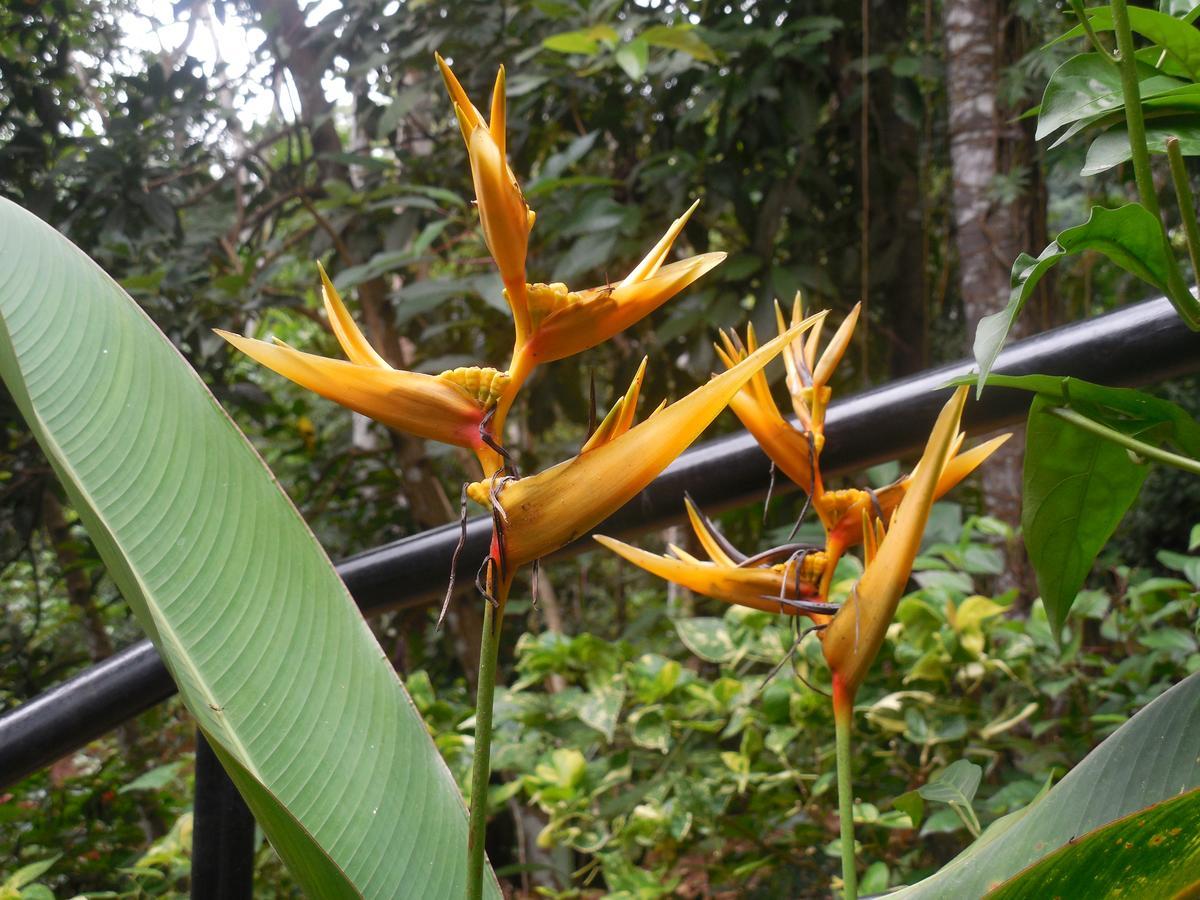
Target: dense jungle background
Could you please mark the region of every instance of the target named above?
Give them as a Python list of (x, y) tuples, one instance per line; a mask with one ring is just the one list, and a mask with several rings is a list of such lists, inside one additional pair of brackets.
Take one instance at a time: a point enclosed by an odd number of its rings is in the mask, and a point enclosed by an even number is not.
[[(425, 2), (421, 0), (5, 0), (0, 6), (0, 191), (63, 231), (136, 297), (252, 439), (334, 559), (455, 520), (465, 467), (457, 452), (396, 434), (302, 390), (232, 352), (210, 329), (270, 335), (329, 356), (338, 351), (320, 309), (314, 260), (322, 261), (380, 352), (397, 366), (435, 373), (473, 359), (505, 364), (507, 312), (476, 223), (467, 157), (432, 54), (442, 53), (474, 97), (486, 96), (499, 63), (508, 67), (510, 158), (538, 215), (529, 261), (536, 280), (600, 285), (633, 262), (695, 198), (703, 201), (680, 240), (689, 252), (725, 249), (730, 258), (707, 278), (615, 341), (540, 371), (514, 414), (521, 465), (534, 469), (574, 453), (586, 428), (592, 377), (603, 409), (648, 353), (647, 397), (680, 396), (718, 367), (711, 345), (719, 326), (774, 331), (772, 301), (796, 294), (840, 317), (861, 298), (865, 321), (835, 385), (843, 395), (968, 354), (976, 321), (1006, 301), (1011, 262), (1097, 203), (1133, 196), (1127, 166), (1083, 181), (1083, 143), (1038, 144), (1028, 111), (1070, 46), (1039, 49), (1065, 26), (1062, 8), (1029, 0), (795, 0)], [(836, 867), (832, 721), (826, 703), (789, 669), (766, 682), (793, 642), (777, 618), (693, 597), (592, 553), (541, 568), (538, 603), (512, 600), (494, 760), (497, 808), (488, 849), (499, 874), (519, 896), (730, 897), (816, 896)], [(1025, 803), (1182, 672), (1200, 668), (1192, 617), (1200, 563), (1186, 554), (1200, 491), (1188, 476), (1155, 472), (1072, 614), (1072, 642), (1056, 648), (1014, 530), (1019, 518), (1020, 440), (941, 505), (879, 674), (867, 686), (861, 779), (877, 797), (900, 797), (958, 758), (985, 766), (971, 811), (932, 802), (919, 826), (888, 802), (859, 809), (869, 891), (913, 879), (951, 858), (982, 825)], [(0, 897), (177, 896), (188, 889), (194, 732), (181, 705), (171, 701), (0, 795)], [(10, 709), (142, 636), (8, 395), (0, 396), (0, 711)], [(468, 594), (435, 630), (436, 606), (400, 606), (372, 622), (459, 781), (466, 778), (480, 611)], [(1019, 324), (1028, 333), (1144, 298), (1145, 287), (1085, 254), (1062, 263)], [(771, 506), (728, 512), (720, 521), (741, 547), (778, 542), (789, 531), (800, 501), (780, 492)], [(265, 843), (257, 855), (262, 897), (292, 896), (287, 875)], [(1160, 388), (1196, 413), (1193, 383)], [(37, 894), (12, 876), (38, 862)], [(879, 485), (900, 470), (889, 464), (868, 474)]]

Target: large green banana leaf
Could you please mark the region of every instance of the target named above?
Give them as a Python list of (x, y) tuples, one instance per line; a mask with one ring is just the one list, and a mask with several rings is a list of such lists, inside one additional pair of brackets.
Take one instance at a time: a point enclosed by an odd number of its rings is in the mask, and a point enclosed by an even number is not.
[[(118, 586), (162, 655), (186, 702), (280, 855), (311, 897), (458, 898), (465, 892), (466, 818), (463, 801), (417, 712), (323, 551), (257, 454), (183, 359), (136, 304), (82, 252), (50, 227), (8, 201), (0, 200), (0, 373), (59, 476)], [(488, 893), (501, 893), (492, 877)]]
[[(1195, 673), (1156, 699), (1110, 736), (1040, 800), (993, 823), (977, 841), (933, 876), (888, 897), (909, 900), (941, 898), (978, 898), (1052, 852), (1120, 818), (1175, 797), (1200, 786), (1200, 673)], [(1191, 845), (1181, 848), (1181, 861), (1187, 860)], [(1082, 887), (1078, 896), (1097, 896)]]

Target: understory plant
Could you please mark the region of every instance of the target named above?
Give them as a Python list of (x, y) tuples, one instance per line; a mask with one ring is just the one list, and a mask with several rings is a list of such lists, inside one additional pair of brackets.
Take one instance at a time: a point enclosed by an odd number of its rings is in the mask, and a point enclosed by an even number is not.
[[(818, 358), (820, 326), (805, 339), (794, 340), (786, 349), (787, 385), (798, 420), (795, 426), (780, 414), (760, 373), (738, 396), (733, 407), (769, 456), (808, 495), (801, 517), (812, 506), (826, 535), (822, 546), (788, 544), (747, 557), (732, 547), (689, 501), (687, 508), (698, 538), (711, 560), (703, 563), (676, 546), (663, 558), (599, 535), (596, 540), (628, 560), (660, 576), (725, 602), (806, 618), (809, 622), (796, 641), (816, 632), (831, 673), (831, 698), (835, 725), (843, 895), (857, 897), (850, 740), (856, 695), (883, 643), (917, 555), (933, 501), (968, 474), (1007, 439), (1007, 434), (960, 454), (964, 435), (957, 431), (968, 389), (960, 387), (943, 408), (915, 471), (880, 489), (827, 490), (820, 472), (820, 453), (825, 444), (824, 413), (831, 397), (830, 378), (852, 336), (859, 310), (856, 306)], [(829, 601), (830, 585), (845, 549), (863, 544), (864, 571), (839, 604)], [(731, 370), (757, 346), (752, 329), (743, 344), (735, 335), (723, 335), (722, 359)], [(800, 298), (796, 298), (791, 321), (801, 320)], [(783, 313), (776, 308), (780, 333), (786, 333)]]
[[(1117, 208), (1093, 207), (1086, 222), (1062, 231), (1036, 258), (1024, 253), (1013, 263), (1010, 294), (1005, 308), (980, 320), (973, 344), (979, 374), (968, 379), (981, 393), (985, 385), (1033, 392), (1026, 433), (1022, 534), (1050, 620), (1061, 625), (1099, 554), (1136, 498), (1153, 462), (1200, 475), (1200, 425), (1181, 406), (1141, 391), (1097, 385), (1076, 378), (992, 373), (1009, 330), (1043, 276), (1067, 256), (1092, 251), (1163, 293), (1190, 329), (1200, 331), (1200, 303), (1185, 279), (1175, 246), (1185, 249), (1193, 282), (1200, 276), (1200, 227), (1185, 158), (1200, 153), (1195, 137), (1200, 80), (1195, 22), (1200, 9), (1192, 4), (1161, 4), (1161, 10), (1131, 6), (1124, 0), (1085, 9), (1081, 0), (1069, 4), (1078, 23), (1052, 43), (1084, 38), (1090, 48), (1066, 60), (1051, 75), (1036, 114), (1038, 139), (1058, 134), (1054, 147), (1080, 134), (1091, 138), (1081, 175), (1094, 175), (1128, 164), (1132, 170), (1136, 199)], [(1177, 228), (1171, 228), (1154, 179), (1153, 155), (1165, 156), (1176, 208)], [(1077, 528), (1061, 529), (1063, 521), (1078, 521)]]
[[(508, 368), (461, 367), (435, 375), (393, 370), (361, 334), (322, 268), (323, 294), (327, 316), (349, 361), (322, 359), (286, 346), (218, 332), (257, 361), (339, 403), (400, 430), (473, 450), (480, 465), (480, 479), (463, 486), (463, 528), (468, 498), (490, 510), (493, 522), (492, 544), (475, 580), (485, 602), (476, 710), (474, 763), (471, 781), (467, 896), (473, 900), (482, 896), (493, 705), (502, 620), (512, 583), (520, 570), (578, 538), (642, 490), (711, 423), (747, 380), (817, 320), (798, 321), (781, 335), (677, 403), (660, 405), (640, 425), (633, 425), (646, 363), (572, 459), (524, 478), (506, 446), (504, 424), (519, 391), (535, 367), (586, 350), (636, 322), (725, 258), (723, 253), (713, 253), (663, 265), (696, 204), (674, 223), (664, 237), (622, 281), (575, 293), (562, 284), (526, 283), (526, 258), (529, 234), (535, 219), (507, 162), (505, 72), (500, 68), (492, 95), (489, 122), (473, 105), (450, 68), (439, 55), (438, 59), (468, 151), (484, 240), (498, 268), (514, 324), (514, 346)], [(453, 580), (445, 598), (452, 602)]]
[[(935, 501), (986, 459), (1003, 437), (963, 451), (959, 425), (969, 390), (961, 385), (944, 404), (914, 471), (877, 488), (832, 489), (820, 473), (831, 377), (855, 330), (855, 309), (821, 352), (822, 315), (804, 317), (798, 304), (770, 342), (724, 334), (718, 352), (726, 371), (634, 425), (646, 364), (570, 459), (531, 475), (520, 472), (509, 417), (534, 368), (597, 346), (658, 308), (724, 259), (719, 252), (670, 261), (690, 209), (622, 280), (579, 291), (529, 280), (526, 263), (535, 217), (507, 160), (505, 71), (500, 69), (486, 118), (438, 58), (467, 151), (484, 243), (497, 267), (515, 333), (507, 366), (458, 366), (436, 374), (396, 370), (365, 339), (323, 269), (319, 281), (327, 321), (348, 359), (330, 360), (281, 343), (222, 333), (232, 345), (291, 380), (390, 427), (470, 452), (462, 509), (472, 500), (491, 515), (491, 545), (476, 577), (484, 612), (475, 704), (442, 704), (418, 675), (407, 693), (326, 556), (265, 466), (187, 364), (132, 300), (66, 239), (10, 202), (0, 203), (0, 373), (117, 584), (178, 685), (184, 702), (300, 888), (316, 897), (500, 897), (484, 852), (489, 803), (523, 796), (546, 816), (543, 841), (593, 855), (582, 876), (600, 871), (615, 893), (659, 897), (684, 886), (678, 850), (696, 832), (731, 859), (721, 877), (752, 883), (793, 863), (811, 870), (817, 849), (840, 856), (844, 896), (859, 891), (858, 831), (872, 854), (861, 881), (872, 890), (909, 883), (900, 896), (1059, 895), (1066, 886), (1089, 895), (1138, 878), (1166, 897), (1197, 888), (1200, 781), (1194, 750), (1200, 725), (1192, 587), (1142, 583), (1103, 596), (1078, 594), (1092, 556), (1077, 551), (1111, 532), (1105, 517), (1082, 521), (1065, 546), (1025, 528), (1042, 572), (1057, 565), (1058, 581), (1027, 621), (1005, 619), (1007, 602), (976, 595), (960, 576), (987, 570), (990, 548), (948, 541), (921, 550)], [(527, 637), (516, 651), (517, 682), (496, 701), (502, 623), (518, 573), (589, 532), (648, 484), (729, 405), (804, 494), (824, 533), (820, 546), (780, 539), (767, 551), (742, 553), (691, 503), (686, 508), (708, 562), (677, 548), (663, 557), (602, 537), (604, 546), (647, 570), (732, 605), (726, 616), (677, 620), (659, 652), (634, 656), (621, 641)], [(1139, 63), (1168, 80), (1169, 108), (1195, 92), (1195, 28), (1187, 21), (1114, 3), (1109, 11), (1080, 13), (1090, 41), (1111, 25), (1120, 51), (1116, 71), (1143, 205), (1103, 212), (1019, 273), (1012, 316), (1041, 271), (1074, 248), (1105, 247), (1134, 273), (1162, 287), (1189, 321), (1198, 321), (1147, 189), (1149, 137), (1137, 112)], [(1141, 483), (1127, 469), (1149, 458), (1195, 470), (1200, 429), (1167, 404), (1070, 380), (1009, 382), (1039, 392), (1029, 434), (1052, 437), (1029, 453), (1045, 473), (1068, 469), (1084, 451), (1105, 462), (1089, 474), (1118, 501)], [(1052, 788), (1053, 759), (1019, 767), (1055, 728), (1100, 744)], [(947, 864), (897, 831), (966, 832), (977, 840)], [(188, 825), (181, 815), (167, 841), (135, 867), (175, 876)], [(782, 353), (795, 422), (776, 409), (763, 368)], [(840, 840), (823, 842), (822, 801), (836, 786)], [(790, 675), (753, 686), (748, 668), (792, 658)], [(976, 697), (997, 681), (1009, 687), (975, 711), (950, 700), (958, 690)], [(55, 864), (47, 855), (4, 887), (23, 891)], [(529, 686), (554, 675), (566, 683), (558, 699), (530, 697)], [(851, 760), (854, 715), (878, 745)], [(670, 657), (676, 639), (702, 662), (694, 672)], [(872, 799), (856, 802), (851, 762), (871, 783)], [(469, 774), (470, 810), (443, 759)], [(1029, 482), (1042, 511), (1061, 485)], [(1135, 59), (1132, 30), (1155, 42), (1147, 60)], [(1094, 684), (1107, 692), (1099, 710), (1078, 697)], [(1195, 583), (1195, 559), (1167, 559)], [(490, 789), (493, 757), (509, 782)], [(783, 810), (773, 831), (752, 818)], [(882, 654), (886, 691), (869, 674)], [(1175, 178), (1181, 206), (1190, 209), (1185, 178)], [(1138, 236), (1138, 252), (1111, 249)], [(1183, 219), (1193, 257), (1200, 246)], [(1140, 652), (1111, 659), (1132, 642)]]

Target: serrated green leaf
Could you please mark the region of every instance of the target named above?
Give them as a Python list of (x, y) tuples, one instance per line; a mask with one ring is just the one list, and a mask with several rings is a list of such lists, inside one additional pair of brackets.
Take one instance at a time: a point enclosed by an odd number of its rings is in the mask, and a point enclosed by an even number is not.
[(1063, 231), (1036, 259), (1022, 252), (1012, 268), (1010, 297), (1005, 310), (982, 318), (978, 325), (973, 347), (975, 359), (980, 371), (977, 394), (981, 392), (1014, 321), (1043, 275), (1064, 256), (1090, 249), (1103, 253), (1114, 263), (1166, 293), (1170, 262), (1164, 249), (1161, 228), (1154, 216), (1139, 204), (1131, 203), (1116, 209), (1094, 207), (1086, 223)]
[[(930, 878), (890, 896), (900, 900), (932, 900), (949, 897), (979, 897), (1063, 845), (1115, 820), (1200, 786), (1200, 762), (1194, 749), (1200, 744), (1200, 674), (1195, 674), (1166, 692), (1118, 729), (1050, 791), (1025, 808), (995, 821), (975, 843)], [(1086, 890), (1063, 895), (1092, 896)], [(1035, 893), (1027, 896), (1054, 896)]]
[[(161, 654), (186, 703), (281, 857), (310, 896), (460, 897), (465, 883), (466, 811), (461, 798), (423, 723), (323, 551), (256, 453), (176, 351), (131, 299), (87, 257), (52, 229), (6, 200), (0, 203), (0, 373), (55, 470), (116, 583)], [(499, 897), (498, 884), (488, 880), (488, 896)]]
[(1027, 428), (1022, 517), (1023, 534), (1053, 634), (1057, 635), (1097, 556), (1136, 497), (1150, 468), (1133, 462), (1123, 447), (1046, 412), (1056, 404), (1039, 395), (1032, 402)]

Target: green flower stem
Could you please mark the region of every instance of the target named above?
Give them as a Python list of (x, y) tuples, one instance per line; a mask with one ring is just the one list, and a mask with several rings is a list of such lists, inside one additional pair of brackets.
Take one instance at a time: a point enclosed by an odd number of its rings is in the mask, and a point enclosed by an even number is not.
[(857, 900), (857, 882), (853, 812), (853, 794), (851, 748), (851, 737), (853, 713), (853, 698), (835, 674), (833, 689), (833, 704), (836, 745), (836, 760), (839, 807), (840, 838), (843, 882), (843, 900)]
[(1111, 7), (1113, 24), (1118, 51), (1118, 63), (1121, 79), (1124, 108), (1136, 182), (1141, 203), (1158, 219), (1165, 256), (1168, 262), (1167, 277), (1168, 295), (1180, 316), (1192, 330), (1200, 330), (1200, 303), (1193, 299), (1184, 282), (1166, 230), (1162, 223), (1160, 206), (1154, 187), (1137, 75), (1135, 53), (1126, 0), (1113, 0)]
[(1124, 106), (1136, 182), (1142, 204), (1160, 219), (1160, 209), (1154, 188), (1137, 76), (1136, 61), (1132, 32), (1125, 0), (1115, 0), (1111, 3), (1112, 17), (1116, 40)]
[(1095, 51), (1110, 64), (1116, 64), (1116, 60), (1111, 51), (1104, 47), (1093, 28), (1089, 17), (1086, 13), (1082, 0), (1070, 0), (1071, 7), (1082, 26)]
[(1181, 220), (1185, 231), (1193, 278), (1200, 284), (1200, 225), (1197, 221), (1194, 201), (1178, 138), (1173, 136), (1166, 140), (1166, 148), (1174, 187), (1180, 211)]
[(1076, 426), (1120, 445), (1141, 457), (1175, 467), (1200, 476), (1200, 461), (1153, 446), (1095, 421), (1073, 410), (1057, 407), (1048, 410), (1048, 412)]
[(484, 868), (487, 815), (487, 798), (490, 775), (490, 758), (493, 718), (493, 705), (502, 617), (490, 602), (485, 602), (476, 703), (475, 738), (471, 784), (468, 853), (468, 900), (481, 900)]

